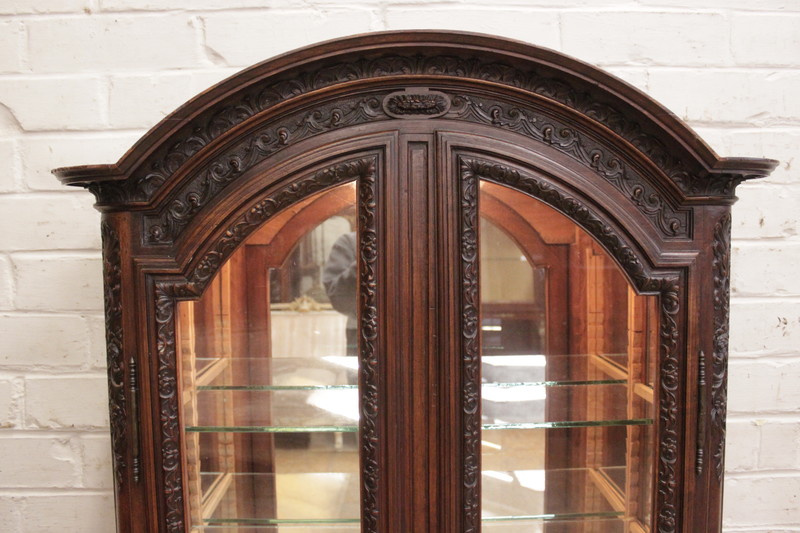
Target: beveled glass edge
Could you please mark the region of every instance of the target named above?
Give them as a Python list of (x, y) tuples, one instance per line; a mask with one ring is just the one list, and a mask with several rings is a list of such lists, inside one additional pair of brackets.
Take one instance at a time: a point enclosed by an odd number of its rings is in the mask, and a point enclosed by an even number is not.
[[(226, 385), (218, 386), (210, 385), (197, 387), (197, 391), (305, 391), (328, 390), (350, 390), (357, 389), (359, 385), (351, 384), (343, 384), (341, 385), (263, 385)], [(577, 386), (616, 385), (627, 385), (627, 380), (609, 379), (607, 380), (591, 380), (587, 381), (575, 380), (528, 382), (485, 382), (480, 385), (487, 388), (542, 387)]]
[[(308, 427), (300, 426), (186, 426), (186, 431), (190, 432), (209, 433), (214, 432), (219, 433), (223, 432), (238, 433), (302, 433), (325, 432), (358, 432), (358, 426), (312, 426)], [(607, 420), (597, 421), (577, 421), (526, 423), (482, 424), (481, 429), (485, 431), (492, 430), (521, 429), (577, 428), (587, 427), (624, 426), (653, 425), (653, 418)]]
[(620, 511), (609, 511), (605, 512), (579, 513), (560, 513), (550, 514), (528, 515), (512, 515), (492, 517), (482, 517), (480, 521), (484, 522), (516, 521), (531, 520), (570, 520), (590, 518), (620, 518), (624, 516), (624, 512)]

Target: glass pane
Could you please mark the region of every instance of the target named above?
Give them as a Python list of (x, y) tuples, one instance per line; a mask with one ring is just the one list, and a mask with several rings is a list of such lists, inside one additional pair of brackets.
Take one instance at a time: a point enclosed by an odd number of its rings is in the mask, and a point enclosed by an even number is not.
[(635, 522), (646, 531), (650, 524), (654, 409), (653, 381), (658, 344), (657, 298), (637, 295), (610, 256), (582, 229), (541, 202), (499, 185), (483, 182), (480, 189), (480, 229), (482, 388), (482, 514), (484, 531), (519, 531), (605, 533), (626, 531), (625, 524)]
[(345, 184), (314, 196), (278, 214), (257, 231), (225, 263), (199, 300), (180, 302), (178, 324), (188, 496), (193, 531), (324, 531), (330, 533), (359, 531), (358, 386), (358, 359), (356, 353), (356, 249), (355, 184)]

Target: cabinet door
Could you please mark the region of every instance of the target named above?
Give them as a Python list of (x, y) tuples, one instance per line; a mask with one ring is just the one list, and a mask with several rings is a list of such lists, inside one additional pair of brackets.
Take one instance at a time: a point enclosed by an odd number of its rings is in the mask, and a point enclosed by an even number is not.
[(223, 264), (198, 300), (180, 302), (177, 322), (186, 480), (190, 523), (196, 531), (265, 532), (415, 532), (540, 531), (548, 533), (650, 532), (654, 475), (654, 376), (658, 347), (657, 296), (638, 294), (601, 242), (551, 204), (539, 198), (515, 169), (452, 149), (450, 136), (437, 121), (411, 121), (393, 131), (379, 164), (356, 179), (321, 188), (277, 209)]
[(637, 295), (615, 262), (583, 229), (541, 201), (482, 178), (478, 183), (481, 329), (481, 380), (482, 530), (581, 533), (649, 532), (652, 476), (654, 414), (652, 382), (647, 383), (647, 369), (655, 363), (657, 328), (653, 296)]
[(358, 439), (359, 399), (357, 343), (357, 245), (356, 184), (351, 181), (303, 199), (291, 209), (278, 214), (248, 238), (219, 271), (199, 300), (179, 303), (178, 328), (187, 491), (192, 531), (302, 531), (347, 532), (360, 531), (360, 496)]

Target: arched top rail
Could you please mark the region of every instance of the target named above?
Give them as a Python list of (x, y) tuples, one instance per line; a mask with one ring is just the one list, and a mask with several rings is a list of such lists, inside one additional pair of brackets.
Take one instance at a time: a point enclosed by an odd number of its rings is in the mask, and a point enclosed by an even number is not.
[[(329, 41), (290, 52), (243, 70), (188, 101), (145, 134), (117, 163), (60, 168), (53, 171), (66, 184), (90, 188), (98, 198), (98, 207), (148, 206), (175, 177), (195, 165), (218, 147), (246, 138), (254, 130), (247, 125), (261, 123), (291, 110), (312, 109), (315, 102), (329, 102), (396, 86), (399, 92), (408, 87), (463, 87), (489, 98), (496, 95), (545, 106), (553, 117), (602, 131), (661, 170), (665, 189), (672, 189), (685, 198), (733, 197), (734, 188), (743, 180), (767, 176), (777, 165), (777, 161), (757, 158), (720, 158), (680, 119), (644, 93), (600, 69), (557, 52), (516, 41), (479, 34), (435, 31), (399, 31), (367, 34)], [(426, 94), (399, 95), (387, 105), (384, 99), (381, 120), (444, 115), (434, 90)], [(345, 127), (332, 116), (322, 129)], [(275, 143), (288, 143), (278, 130)], [(558, 131), (552, 135), (558, 143)]]

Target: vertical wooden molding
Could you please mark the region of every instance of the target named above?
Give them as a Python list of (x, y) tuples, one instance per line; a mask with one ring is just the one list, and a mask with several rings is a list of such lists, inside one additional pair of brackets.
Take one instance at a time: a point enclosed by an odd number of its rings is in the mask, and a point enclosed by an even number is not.
[(177, 371), (175, 327), (175, 311), (177, 299), (199, 298), (201, 292), (195, 284), (173, 281), (156, 281), (154, 289), (158, 387), (161, 452), (162, 501), (165, 530), (169, 533), (184, 533), (185, 528), (181, 454), (181, 430), (179, 416), (179, 395), (177, 383)]
[(465, 162), (461, 162), (461, 207), (460, 218), (461, 260), (462, 384), (463, 458), (463, 485), (464, 533), (475, 533), (480, 532), (480, 507), (481, 499), (480, 488), (481, 466), (481, 417), (480, 360), (479, 309), (478, 216), (478, 177)]
[(660, 436), (656, 486), (657, 490), (656, 504), (657, 514), (657, 526), (659, 533), (675, 533), (680, 530), (678, 507), (679, 503), (679, 464), (681, 456), (680, 439), (681, 430), (679, 401), (681, 385), (681, 364), (679, 354), (679, 342), (680, 336), (677, 319), (680, 314), (680, 278), (676, 276), (656, 280), (661, 287), (660, 305), (661, 323), (660, 335), (661, 343), (660, 349), (659, 424)]
[[(125, 360), (123, 348), (121, 269), (120, 241), (116, 229), (109, 221), (103, 220), (101, 227), (103, 258), (104, 292), (107, 362), (109, 389), (109, 409), (114, 475), (117, 492), (121, 491), (127, 474), (128, 426), (129, 421), (125, 385)], [(135, 420), (130, 423), (136, 424)]]
[(722, 481), (724, 470), (724, 457), (726, 433), (727, 393), (727, 375), (729, 340), (730, 257), (731, 215), (727, 212), (715, 225), (712, 245), (713, 257), (712, 270), (713, 274), (714, 334), (711, 376), (711, 407), (710, 416), (715, 446), (713, 450), (713, 458), (714, 470), (718, 480)]
[(364, 533), (378, 533), (380, 518), (380, 477), (379, 378), (380, 374), (378, 349), (379, 341), (378, 302), (378, 266), (379, 242), (376, 215), (376, 171), (374, 163), (358, 177), (359, 293), (360, 331), (359, 354), (361, 399), (360, 412), (360, 458), (362, 478), (362, 525)]

